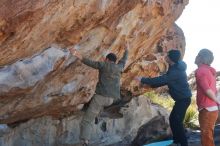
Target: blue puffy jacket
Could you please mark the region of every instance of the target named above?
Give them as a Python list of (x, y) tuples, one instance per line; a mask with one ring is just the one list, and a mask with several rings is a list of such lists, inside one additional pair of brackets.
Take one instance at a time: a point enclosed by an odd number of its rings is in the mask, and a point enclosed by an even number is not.
[(168, 71), (163, 75), (158, 77), (152, 78), (144, 78), (144, 76), (141, 80), (141, 83), (144, 84), (150, 85), (152, 87), (158, 87), (166, 85), (168, 85), (170, 96), (176, 101), (187, 98), (191, 98), (192, 94), (187, 81), (186, 69), (186, 65), (183, 61), (179, 61), (179, 62), (169, 67)]

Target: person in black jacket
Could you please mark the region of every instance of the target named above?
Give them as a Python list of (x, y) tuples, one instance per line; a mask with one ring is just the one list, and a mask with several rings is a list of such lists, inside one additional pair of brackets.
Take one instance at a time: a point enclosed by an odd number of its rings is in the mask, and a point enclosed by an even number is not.
[(187, 140), (184, 129), (183, 122), (187, 109), (189, 106), (191, 102), (191, 98), (192, 94), (187, 81), (186, 68), (186, 64), (182, 61), (180, 60), (181, 56), (181, 54), (179, 50), (170, 50), (166, 56), (166, 60), (169, 65), (168, 71), (165, 74), (158, 77), (150, 78), (140, 77), (136, 77), (135, 80), (139, 82), (141, 84), (149, 85), (152, 87), (158, 87), (162, 86), (167, 85), (169, 89), (169, 93), (175, 102), (169, 118), (170, 125), (173, 135), (173, 144), (169, 145), (171, 146), (188, 146)]

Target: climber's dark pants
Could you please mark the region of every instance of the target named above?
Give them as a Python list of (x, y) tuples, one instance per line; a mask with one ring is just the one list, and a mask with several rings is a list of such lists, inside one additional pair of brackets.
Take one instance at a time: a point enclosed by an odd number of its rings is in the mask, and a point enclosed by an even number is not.
[(188, 146), (187, 139), (185, 134), (185, 130), (183, 125), (183, 121), (185, 116), (185, 114), (191, 102), (191, 99), (189, 98), (185, 99), (183, 99), (175, 102), (175, 104), (172, 110), (169, 118), (171, 130), (172, 130), (174, 143), (180, 143), (181, 145), (182, 146)]
[(85, 113), (80, 124), (80, 139), (83, 140), (90, 140), (90, 138), (95, 117), (97, 117), (101, 110), (103, 110), (104, 107), (107, 106), (111, 105), (113, 102), (113, 98), (106, 97), (96, 94), (92, 97), (92, 98), (88, 108)]

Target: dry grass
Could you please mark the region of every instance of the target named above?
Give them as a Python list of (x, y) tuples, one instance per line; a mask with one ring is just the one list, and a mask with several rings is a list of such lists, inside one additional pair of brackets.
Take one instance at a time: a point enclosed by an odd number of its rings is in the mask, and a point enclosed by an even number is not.
[[(194, 96), (192, 99), (192, 101), (187, 111), (185, 116), (184, 123), (185, 127), (195, 129), (197, 129), (199, 124), (198, 123), (198, 114), (195, 98)], [(158, 94), (153, 91), (149, 92), (148, 92), (144, 94), (144, 95), (152, 101), (152, 103), (158, 104), (170, 111), (171, 111), (174, 104), (174, 103), (173, 99), (169, 96), (165, 96), (161, 95)]]

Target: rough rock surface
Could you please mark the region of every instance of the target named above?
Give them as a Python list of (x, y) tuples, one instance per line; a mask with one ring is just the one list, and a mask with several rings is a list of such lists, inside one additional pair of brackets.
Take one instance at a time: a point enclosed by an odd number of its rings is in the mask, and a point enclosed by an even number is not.
[[(146, 123), (156, 116), (163, 117), (161, 121), (157, 121), (165, 125), (159, 125), (154, 128), (145, 128), (148, 132), (152, 134), (159, 135), (158, 133), (162, 132), (167, 133), (164, 135), (169, 135), (168, 126), (168, 112), (164, 109), (155, 105), (152, 105), (149, 100), (144, 96), (138, 97), (134, 98), (126, 105), (130, 108), (125, 108), (121, 109), (121, 113), (123, 113), (123, 118), (117, 119), (111, 119), (104, 117), (100, 118), (97, 125), (94, 124), (91, 144), (98, 146), (109, 145), (113, 143), (121, 142), (129, 144), (135, 136), (140, 126)], [(50, 117), (45, 117), (31, 120), (16, 127), (12, 129), (9, 128), (8, 131), (0, 141), (0, 146), (22, 146), (26, 145), (31, 146), (52, 146), (56, 145), (59, 146), (63, 145), (70, 146), (75, 143), (79, 142), (78, 136), (79, 136), (79, 125), (81, 118), (80, 118), (82, 113), (78, 113), (73, 116), (61, 119), (53, 119)], [(164, 127), (162, 128), (158, 128), (156, 127)]]
[[(35, 123), (35, 118), (38, 118), (39, 125), (47, 115), (54, 119), (62, 119), (77, 115), (83, 104), (88, 102), (93, 95), (97, 79), (97, 71), (82, 64), (69, 54), (66, 48), (74, 46), (85, 56), (95, 60), (101, 60), (103, 56), (109, 52), (115, 52), (119, 58), (123, 55), (124, 48), (128, 48), (129, 52), (128, 60), (122, 78), (122, 89), (124, 94), (138, 95), (150, 89), (148, 88), (143, 90), (138, 88), (132, 80), (135, 75), (153, 76), (157, 75), (166, 70), (167, 66), (164, 62), (163, 58), (167, 51), (172, 48), (178, 48), (184, 55), (185, 41), (183, 33), (179, 27), (175, 24), (175, 20), (180, 16), (188, 0), (67, 0), (63, 1), (53, 0), (1, 0), (0, 3), (0, 123), (13, 127), (31, 120)], [(30, 134), (29, 139), (33, 139)]]
[(157, 116), (150, 120), (150, 121), (139, 128), (137, 135), (132, 142), (132, 146), (141, 146), (147, 143), (149, 143), (153, 141), (160, 140), (164, 140), (162, 139), (167, 138), (168, 134), (168, 128), (169, 126), (167, 122), (166, 121), (165, 117), (161, 116)]

